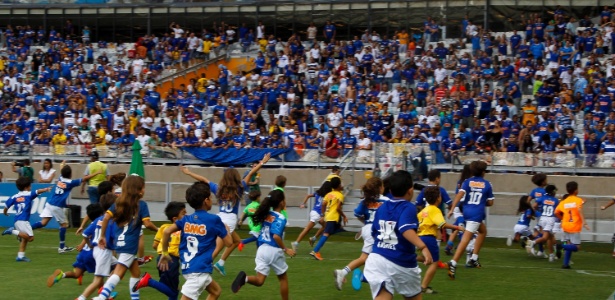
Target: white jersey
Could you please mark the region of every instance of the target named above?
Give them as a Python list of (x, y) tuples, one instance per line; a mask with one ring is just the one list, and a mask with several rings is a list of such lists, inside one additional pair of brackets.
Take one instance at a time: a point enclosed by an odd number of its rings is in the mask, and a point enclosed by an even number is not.
[(113, 115), (113, 130), (123, 131), (123, 130), (126, 120), (125, 121), (125, 116), (118, 116), (117, 113)]

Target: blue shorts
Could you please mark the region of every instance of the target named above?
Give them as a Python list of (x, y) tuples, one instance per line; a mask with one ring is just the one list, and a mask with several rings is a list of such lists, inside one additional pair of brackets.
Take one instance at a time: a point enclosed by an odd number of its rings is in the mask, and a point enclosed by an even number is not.
[[(162, 271), (158, 270), (160, 279), (159, 282), (164, 284), (171, 289), (174, 294), (176, 300), (179, 293), (180, 271), (180, 261), (179, 257), (171, 255), (172, 260), (169, 264), (169, 269), (166, 271)], [(159, 255), (157, 262), (160, 258)]]
[(424, 243), (430, 252), (434, 263), (440, 260), (439, 253), (439, 248), (437, 242), (436, 237), (431, 235), (426, 235), (428, 236), (420, 236), (420, 238)]
[(95, 272), (96, 266), (96, 262), (93, 256), (93, 251), (91, 250), (87, 251), (83, 250), (81, 251), (80, 251), (76, 258), (76, 260), (73, 264), (73, 268), (78, 268), (86, 271), (89, 273), (94, 274)]
[(325, 226), (324, 233), (330, 234), (334, 234), (337, 231), (339, 223), (334, 221), (326, 221)]

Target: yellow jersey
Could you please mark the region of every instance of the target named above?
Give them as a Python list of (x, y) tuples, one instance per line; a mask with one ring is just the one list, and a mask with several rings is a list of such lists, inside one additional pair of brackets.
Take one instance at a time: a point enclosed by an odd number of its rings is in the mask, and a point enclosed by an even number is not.
[[(171, 234), (168, 251), (171, 256), (179, 257), (179, 247), (181, 239), (181, 229)], [(159, 243), (157, 248), (157, 252), (159, 255), (162, 254), (162, 241), (163, 233), (165, 229), (173, 224), (164, 224), (159, 227), (159, 229), (154, 237), (154, 241)]]
[(54, 145), (59, 145), (65, 143), (66, 143), (67, 139), (66, 135), (62, 134), (57, 134), (53, 137), (52, 141)]
[(340, 216), (338, 209), (344, 202), (344, 198), (343, 194), (339, 191), (333, 191), (324, 196), (323, 202), (326, 206), (326, 210), (324, 216), (325, 222), (333, 221), (338, 223)]
[(106, 134), (105, 130), (101, 128), (96, 133), (97, 138), (100, 138), (101, 142), (96, 145), (105, 145), (106, 143)]
[(208, 40), (204, 40), (206, 41), (203, 41), (203, 53), (208, 54), (209, 54), (213, 45), (212, 41)]
[(424, 209), (420, 211), (417, 215), (419, 223), (418, 234), (420, 236), (436, 236), (439, 228), (443, 226), (446, 222), (441, 211), (437, 206), (433, 205), (427, 205)]

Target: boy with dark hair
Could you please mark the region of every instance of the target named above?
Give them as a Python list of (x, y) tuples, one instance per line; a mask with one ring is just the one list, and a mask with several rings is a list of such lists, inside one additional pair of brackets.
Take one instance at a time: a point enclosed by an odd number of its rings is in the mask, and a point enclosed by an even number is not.
[(50, 191), (53, 187), (49, 187), (31, 192), (32, 179), (28, 177), (21, 177), (17, 179), (16, 184), (19, 193), (12, 196), (5, 202), (4, 215), (8, 216), (9, 209), (13, 206), (15, 206), (14, 226), (9, 228), (2, 232), (2, 235), (7, 235), (11, 234), (17, 236), (20, 241), (19, 251), (16, 260), (18, 262), (30, 262), (30, 259), (25, 256), (25, 253), (28, 243), (34, 240), (33, 230), (29, 221), (32, 208), (32, 201), (41, 194)]
[(322, 205), (322, 211), (324, 216), (325, 226), (324, 232), (314, 249), (309, 253), (317, 260), (323, 260), (319, 251), (324, 245), (330, 235), (334, 234), (340, 225), (339, 222), (341, 216), (345, 226), (349, 220), (344, 213), (343, 210), (344, 195), (342, 194), (343, 188), (340, 177), (334, 177), (330, 179), (332, 190), (324, 197)]
[[(152, 279), (150, 274), (146, 272), (136, 284), (132, 288), (133, 292), (145, 287), (151, 287), (166, 295), (171, 300), (176, 300), (179, 293), (179, 278), (180, 274), (179, 253), (179, 248), (181, 236), (181, 232), (177, 231), (171, 234), (169, 245), (169, 253), (171, 260), (168, 270), (164, 271), (159, 270), (159, 281)], [(171, 223), (160, 226), (158, 231), (155, 236), (154, 240), (153, 247), (159, 254), (159, 261), (162, 254), (162, 248), (161, 241), (164, 230), (182, 218), (186, 213), (185, 204), (180, 202), (173, 201), (169, 203), (165, 209), (165, 214), (167, 218)]]
[(561, 200), (555, 210), (555, 216), (561, 219), (561, 224), (564, 235), (564, 239), (568, 242), (562, 246), (565, 251), (564, 260), (562, 267), (564, 269), (570, 269), (570, 261), (572, 252), (577, 252), (581, 247), (581, 241), (580, 234), (583, 228), (588, 230), (590, 229), (586, 222), (582, 209), (584, 202), (578, 195), (578, 183), (574, 181), (566, 183), (566, 189), (569, 196)]
[[(532, 204), (532, 199), (535, 203), (531, 205), (535, 213), (534, 215), (536, 220), (536, 225), (534, 228), (534, 235), (537, 239), (542, 237), (542, 229), (540, 225), (540, 218), (542, 214), (542, 198), (546, 193), (545, 188), (548, 184), (547, 175), (543, 173), (539, 173), (532, 176), (531, 180), (537, 187), (530, 192), (528, 201)], [(543, 243), (538, 244), (540, 256), (542, 256), (543, 250)], [(527, 251), (529, 254), (533, 248), (527, 247), (529, 244), (525, 246)]]
[(261, 229), (261, 225), (253, 223), (253, 216), (257, 210), (260, 205), (260, 201), (259, 200), (261, 196), (261, 191), (254, 190), (249, 192), (249, 198), (250, 202), (245, 208), (238, 224), (240, 226), (243, 224), (244, 220), (248, 219), (248, 224), (250, 231), (251, 236), (241, 241), (241, 242), (238, 246), (238, 250), (242, 251), (245, 245), (245, 244), (257, 241), (260, 234)]

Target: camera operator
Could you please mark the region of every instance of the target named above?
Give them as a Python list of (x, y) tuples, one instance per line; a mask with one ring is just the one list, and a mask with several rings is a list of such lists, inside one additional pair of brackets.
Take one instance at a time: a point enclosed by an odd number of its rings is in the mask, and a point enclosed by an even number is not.
[(31, 179), (31, 182), (34, 182), (34, 170), (30, 165), (30, 160), (28, 159), (24, 159), (23, 161), (19, 162), (14, 162), (11, 164), (13, 172), (18, 173), (19, 177), (27, 177)]

